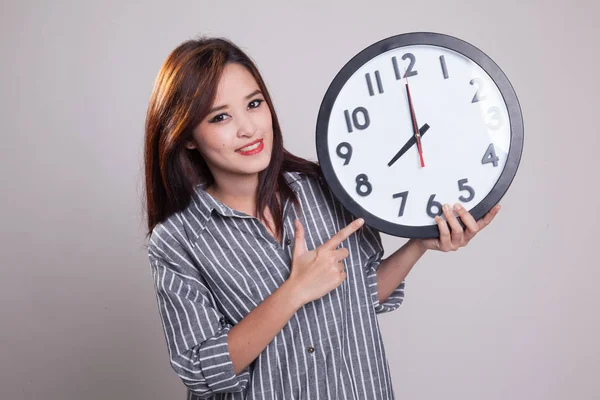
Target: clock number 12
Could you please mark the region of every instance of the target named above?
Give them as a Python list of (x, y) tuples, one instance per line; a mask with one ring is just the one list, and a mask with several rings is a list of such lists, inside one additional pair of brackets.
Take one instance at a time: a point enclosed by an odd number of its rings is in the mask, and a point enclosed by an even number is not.
[(403, 60), (409, 59), (410, 61), (408, 68), (406, 69), (406, 73), (402, 77), (396, 56), (392, 57), (392, 62), (395, 74), (396, 80), (400, 80), (400, 79), (417, 75), (419, 71), (413, 70), (416, 60), (415, 56), (411, 53), (407, 53), (402, 56)]

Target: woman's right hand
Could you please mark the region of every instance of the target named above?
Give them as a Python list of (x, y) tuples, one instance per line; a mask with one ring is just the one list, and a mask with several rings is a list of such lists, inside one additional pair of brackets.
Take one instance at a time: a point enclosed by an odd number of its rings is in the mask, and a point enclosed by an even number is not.
[(348, 249), (344, 248), (336, 249), (342, 242), (363, 225), (364, 220), (360, 218), (353, 221), (320, 246), (314, 250), (306, 251), (304, 228), (298, 219), (294, 220), (295, 228), (295, 236), (291, 272), (287, 282), (292, 285), (298, 301), (303, 305), (320, 298), (339, 286), (346, 278), (343, 261), (348, 255)]

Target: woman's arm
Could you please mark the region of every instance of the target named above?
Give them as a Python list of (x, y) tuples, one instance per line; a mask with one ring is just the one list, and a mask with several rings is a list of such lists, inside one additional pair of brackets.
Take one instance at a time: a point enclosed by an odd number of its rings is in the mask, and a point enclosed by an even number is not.
[(282, 329), (302, 305), (298, 298), (296, 289), (292, 283), (288, 280), (248, 314), (230, 330), (228, 337), (228, 348), (236, 376), (253, 362)]
[[(220, 393), (244, 392), (250, 380), (250, 365), (274, 338), (299, 308), (303, 305), (295, 284), (286, 281), (279, 288), (235, 325), (229, 324), (216, 305), (205, 281), (190, 268), (192, 264), (183, 258), (180, 265), (161, 257), (154, 249), (149, 249), (150, 263), (156, 289), (157, 299), (172, 366), (187, 387), (198, 396), (204, 398)], [(183, 256), (184, 252), (172, 252)]]
[(424, 239), (411, 239), (403, 246), (381, 262), (377, 271), (377, 281), (379, 301), (384, 302), (406, 277), (412, 268), (428, 249), (443, 251), (455, 251), (467, 245), (474, 236), (491, 222), (499, 211), (501, 207), (497, 205), (490, 210), (481, 220), (475, 221), (471, 214), (459, 204), (455, 204), (454, 209), (461, 218), (467, 229), (462, 228), (449, 205), (445, 204), (442, 209), (446, 220), (440, 217), (435, 218), (440, 232), (440, 238)]
[(377, 270), (377, 282), (379, 302), (383, 304), (390, 295), (400, 284), (405, 278), (416, 263), (423, 255), (426, 251), (419, 240), (411, 239), (400, 248), (388, 257), (382, 260)]

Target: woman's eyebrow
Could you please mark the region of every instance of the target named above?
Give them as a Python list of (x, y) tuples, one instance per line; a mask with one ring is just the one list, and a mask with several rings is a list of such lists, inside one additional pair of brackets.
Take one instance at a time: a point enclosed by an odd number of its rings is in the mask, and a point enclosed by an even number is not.
[[(224, 109), (228, 107), (227, 105), (224, 105), (220, 106), (214, 107), (209, 110), (208, 114)], [(258, 88), (257, 90), (246, 96), (244, 97), (247, 99), (249, 99), (254, 96), (262, 93)]]

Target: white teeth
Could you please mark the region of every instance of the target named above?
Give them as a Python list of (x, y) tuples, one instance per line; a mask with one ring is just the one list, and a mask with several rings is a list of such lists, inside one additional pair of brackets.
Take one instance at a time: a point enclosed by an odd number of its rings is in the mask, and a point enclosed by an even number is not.
[(258, 142), (253, 145), (245, 147), (239, 150), (242, 152), (245, 152), (250, 151), (259, 147), (260, 143), (261, 142)]

